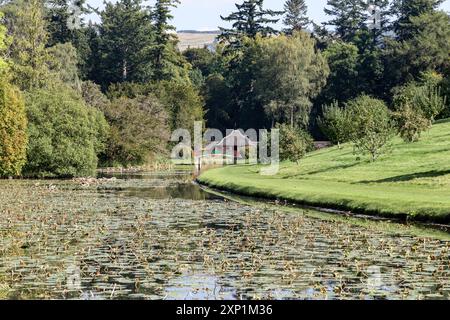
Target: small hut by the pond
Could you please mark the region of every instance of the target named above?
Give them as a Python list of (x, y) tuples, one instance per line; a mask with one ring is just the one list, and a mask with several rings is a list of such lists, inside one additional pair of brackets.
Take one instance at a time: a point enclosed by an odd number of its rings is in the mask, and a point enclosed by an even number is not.
[(232, 160), (234, 164), (239, 160), (243, 160), (248, 158), (250, 150), (254, 150), (254, 154), (256, 154), (258, 143), (254, 141), (252, 141), (249, 137), (244, 135), (240, 130), (233, 130), (231, 133), (221, 140), (217, 142), (212, 142), (205, 148), (203, 157), (213, 160)]

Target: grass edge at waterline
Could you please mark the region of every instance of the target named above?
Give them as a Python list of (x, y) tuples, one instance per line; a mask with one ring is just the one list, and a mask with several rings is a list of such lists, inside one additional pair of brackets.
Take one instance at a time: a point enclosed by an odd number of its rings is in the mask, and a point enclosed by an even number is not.
[(198, 178), (199, 182), (208, 186), (242, 195), (270, 199), (285, 200), (292, 203), (337, 209), (404, 220), (450, 223), (450, 118), (436, 123), (431, 130), (423, 135), (421, 141), (416, 143), (405, 143), (399, 138), (393, 139), (391, 151), (373, 163), (366, 159), (357, 159), (350, 145), (344, 145), (340, 150), (336, 147), (321, 150), (310, 153), (298, 165), (294, 163), (282, 163), (278, 174), (274, 176), (260, 176), (261, 166), (229, 166), (204, 172)]

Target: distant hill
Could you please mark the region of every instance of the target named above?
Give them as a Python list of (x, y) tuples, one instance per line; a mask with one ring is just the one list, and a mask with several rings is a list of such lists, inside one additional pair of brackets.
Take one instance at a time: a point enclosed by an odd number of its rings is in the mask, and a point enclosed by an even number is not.
[(178, 48), (179, 46), (180, 51), (184, 51), (189, 48), (200, 48), (207, 47), (213, 49), (216, 42), (216, 37), (221, 33), (218, 31), (206, 31), (186, 30), (182, 30), (177, 32), (179, 40)]

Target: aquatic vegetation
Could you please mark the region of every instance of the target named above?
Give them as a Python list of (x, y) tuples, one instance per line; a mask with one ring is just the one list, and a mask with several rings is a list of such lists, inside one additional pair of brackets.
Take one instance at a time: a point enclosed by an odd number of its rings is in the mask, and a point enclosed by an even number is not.
[(0, 181), (0, 298), (129, 299), (343, 299), (450, 299), (450, 242), (430, 238), (388, 233), (381, 230), (340, 221), (327, 221), (297, 212), (286, 212), (273, 206), (256, 207), (206, 196), (184, 176), (150, 177), (142, 179), (98, 179), (63, 181)]

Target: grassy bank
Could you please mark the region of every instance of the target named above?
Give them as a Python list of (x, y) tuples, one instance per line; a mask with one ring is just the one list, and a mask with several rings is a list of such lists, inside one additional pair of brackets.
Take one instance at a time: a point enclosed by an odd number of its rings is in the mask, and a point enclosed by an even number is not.
[(350, 145), (345, 145), (340, 149), (335, 147), (310, 153), (299, 165), (292, 163), (281, 163), (279, 174), (272, 176), (260, 175), (261, 166), (230, 166), (205, 172), (199, 178), (200, 182), (209, 186), (245, 195), (284, 200), (304, 204), (355, 211), (356, 212), (416, 220), (450, 223), (450, 119), (436, 123), (430, 131), (424, 134), (420, 142), (411, 144), (405, 143), (399, 138), (394, 139), (391, 151), (374, 163), (365, 158), (357, 160)]

